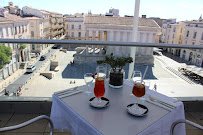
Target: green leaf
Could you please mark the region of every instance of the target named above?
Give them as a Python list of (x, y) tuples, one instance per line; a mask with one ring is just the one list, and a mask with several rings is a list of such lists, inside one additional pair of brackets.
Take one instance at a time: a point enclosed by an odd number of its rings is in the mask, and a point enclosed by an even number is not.
[(11, 48), (4, 45), (0, 44), (0, 69), (4, 67), (3, 66), (10, 63), (9, 57), (13, 54), (12, 53)]

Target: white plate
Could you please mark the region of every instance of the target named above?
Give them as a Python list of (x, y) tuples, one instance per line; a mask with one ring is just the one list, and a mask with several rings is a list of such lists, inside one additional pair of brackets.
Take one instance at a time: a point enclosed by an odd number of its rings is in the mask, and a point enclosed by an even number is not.
[(129, 112), (131, 115), (138, 116), (145, 116), (148, 112), (148, 108), (145, 106), (141, 104), (137, 104), (138, 106), (138, 108), (139, 106), (141, 110), (139, 111), (135, 111), (137, 110), (133, 109), (133, 105), (136, 105), (136, 103), (131, 103), (133, 104), (129, 104), (127, 107), (128, 114)]
[(99, 106), (96, 101), (97, 100), (96, 97), (92, 97), (89, 101), (91, 106), (95, 107), (96, 108), (103, 108), (108, 106), (109, 104), (109, 99), (108, 99), (104, 97), (101, 98), (101, 103)]

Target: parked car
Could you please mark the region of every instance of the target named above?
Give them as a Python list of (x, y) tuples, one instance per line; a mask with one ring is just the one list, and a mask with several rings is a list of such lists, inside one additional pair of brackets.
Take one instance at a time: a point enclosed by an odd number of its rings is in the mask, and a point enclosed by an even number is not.
[(54, 49), (61, 49), (62, 47), (62, 45), (55, 45), (51, 48)]
[(30, 52), (31, 58), (35, 58), (39, 56), (35, 53), (31, 53)]
[(27, 65), (26, 72), (27, 73), (31, 73), (35, 71), (36, 69), (37, 68), (33, 65), (29, 65), (28, 67)]
[(43, 55), (40, 57), (40, 61), (42, 61), (46, 59), (46, 57), (47, 56)]

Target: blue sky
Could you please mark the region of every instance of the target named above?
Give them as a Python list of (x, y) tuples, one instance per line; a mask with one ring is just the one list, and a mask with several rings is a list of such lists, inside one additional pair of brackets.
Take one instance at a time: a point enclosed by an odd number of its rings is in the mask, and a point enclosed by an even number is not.
[[(134, 13), (134, 6), (135, 0), (12, 0), (14, 3), (14, 5), (18, 5), (20, 7), (26, 6), (30, 6), (34, 8), (47, 10), (49, 11), (58, 12), (64, 14), (85, 13), (87, 13), (89, 9), (94, 14), (105, 14), (110, 8), (114, 8), (119, 9), (120, 13), (121, 16), (128, 15), (133, 15)], [(189, 20), (198, 19), (203, 12), (203, 0), (140, 0), (140, 10), (139, 17), (143, 14), (147, 15), (147, 17), (173, 18), (177, 18), (178, 21)], [(0, 6), (6, 6), (10, 0), (0, 0)]]

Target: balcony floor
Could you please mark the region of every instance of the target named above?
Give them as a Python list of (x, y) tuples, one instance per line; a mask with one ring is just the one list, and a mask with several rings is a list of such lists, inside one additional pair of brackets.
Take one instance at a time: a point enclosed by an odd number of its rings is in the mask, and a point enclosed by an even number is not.
[[(0, 134), (3, 135), (49, 135), (49, 130), (50, 132), (49, 126), (47, 120), (40, 120), (36, 122), (23, 128), (17, 130), (9, 131)], [(0, 113), (0, 127), (16, 125), (31, 119), (41, 114), (26, 114), (8, 113)], [(200, 119), (203, 112), (185, 112), (186, 119), (187, 119), (203, 126), (203, 120)], [(200, 130), (194, 127), (187, 125), (186, 124), (186, 129), (187, 135), (202, 135), (203, 133), (203, 131)], [(54, 133), (54, 135), (71, 135), (71, 133), (67, 131), (63, 131), (55, 130)], [(49, 117), (49, 113), (44, 115), (48, 115)]]

